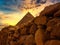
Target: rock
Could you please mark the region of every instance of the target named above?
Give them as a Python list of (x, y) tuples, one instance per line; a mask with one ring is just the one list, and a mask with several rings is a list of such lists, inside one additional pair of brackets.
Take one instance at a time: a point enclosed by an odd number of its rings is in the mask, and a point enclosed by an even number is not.
[(46, 24), (47, 19), (45, 18), (47, 17), (43, 16), (41, 17), (37, 17), (34, 19), (34, 23), (38, 25), (41, 24), (43, 25)]
[(26, 36), (21, 36), (20, 41), (21, 44), (26, 45), (34, 45), (35, 43), (33, 35), (24, 35)]
[(35, 40), (37, 45), (44, 45), (44, 41), (45, 37), (44, 33), (42, 29), (38, 29), (35, 34)]
[[(60, 3), (59, 3), (52, 5), (48, 6), (43, 10), (39, 16), (26, 23), (22, 24), (18, 26), (17, 25), (15, 26), (9, 26), (2, 29), (0, 33), (0, 45), (60, 45), (60, 34), (59, 36), (60, 32)], [(58, 8), (57, 9), (57, 7), (58, 7)]]
[(29, 32), (31, 33), (29, 34), (35, 34), (35, 33), (37, 29), (37, 28), (36, 24), (33, 24), (30, 28)]
[[(1, 30), (0, 32), (0, 41), (1, 39)], [(1, 40), (0, 43), (1, 45)]]
[(34, 45), (35, 44), (35, 40), (33, 36), (34, 35), (29, 35), (26, 39), (24, 43), (26, 45)]
[(51, 38), (55, 38), (59, 40), (60, 40), (60, 24), (54, 28), (51, 32), (50, 34)]
[(60, 32), (60, 27), (59, 29), (60, 25), (60, 19), (59, 18), (55, 18), (51, 20), (47, 23), (47, 27), (46, 31), (49, 32), (51, 38), (58, 38), (59, 37), (60, 39), (60, 34), (59, 36)]
[(20, 29), (20, 34), (22, 35), (26, 35), (27, 33), (27, 29), (28, 28), (24, 27)]
[(59, 18), (55, 18), (53, 19), (49, 21), (48, 21), (47, 25), (47, 29), (49, 27), (53, 28), (58, 25), (59, 25), (60, 21), (60, 19)]
[(58, 40), (50, 40), (46, 42), (45, 45), (60, 45), (60, 41)]
[(58, 11), (54, 14), (54, 17), (56, 17), (60, 18), (60, 10)]
[[(43, 16), (49, 17), (53, 17), (54, 13), (59, 10), (60, 10), (60, 3), (59, 3), (52, 5), (48, 6), (42, 11), (40, 16), (45, 15)], [(57, 9), (57, 7), (58, 7), (58, 8)]]
[[(7, 45), (9, 43), (7, 42), (8, 34), (6, 32), (2, 32), (0, 36), (2, 37), (1, 38), (1, 43), (0, 44), (3, 45)], [(1, 35), (2, 35), (3, 36), (1, 36)]]

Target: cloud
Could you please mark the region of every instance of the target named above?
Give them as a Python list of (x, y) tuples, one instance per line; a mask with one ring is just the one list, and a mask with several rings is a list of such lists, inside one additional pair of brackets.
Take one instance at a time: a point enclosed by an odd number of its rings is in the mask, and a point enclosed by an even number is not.
[(47, 0), (47, 2), (56, 3), (60, 2), (60, 0)]
[(0, 22), (2, 26), (2, 24), (7, 25), (13, 25), (13, 26), (17, 24), (24, 16), (27, 12), (25, 11), (21, 12), (14, 12), (6, 14), (7, 13), (1, 12), (0, 15)]
[[(60, 2), (60, 0), (34, 0), (36, 1), (32, 0), (29, 1), (25, 0), (27, 1), (19, 0), (0, 0), (0, 25), (3, 25), (2, 27), (6, 25), (13, 25), (13, 26), (17, 24), (25, 15), (28, 11), (32, 14), (33, 14), (34, 18), (35, 17), (38, 15), (39, 15), (40, 12), (47, 6), (51, 5), (52, 4), (56, 4), (54, 3)], [(25, 8), (26, 7), (28, 8)], [(27, 10), (26, 11), (26, 9), (27, 9)], [(1, 26), (0, 27), (1, 29)]]
[(49, 3), (55, 3), (60, 2), (60, 0), (29, 0), (31, 1), (27, 0), (29, 1), (25, 0), (0, 0), (0, 11), (9, 12), (13, 11), (17, 11), (22, 8), (26, 8), (24, 9), (28, 8), (27, 9), (35, 7), (39, 5), (40, 7), (40, 4), (44, 4), (48, 2)]
[(22, 0), (0, 0), (0, 11), (6, 12), (17, 11), (20, 5), (20, 1)]

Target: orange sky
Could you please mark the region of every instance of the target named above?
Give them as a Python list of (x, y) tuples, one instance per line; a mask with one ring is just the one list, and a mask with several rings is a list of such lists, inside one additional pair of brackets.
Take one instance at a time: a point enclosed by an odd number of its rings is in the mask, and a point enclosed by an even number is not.
[(0, 17), (2, 17), (1, 21), (2, 19), (1, 23), (2, 21), (2, 24), (5, 24), (15, 26), (26, 14), (26, 13), (30, 12), (34, 17), (38, 16), (41, 11), (46, 7), (46, 4), (45, 4), (41, 5), (41, 6), (30, 9), (26, 9), (28, 10), (24, 9), (22, 11), (10, 13), (8, 14), (6, 14), (2, 12), (0, 13)]

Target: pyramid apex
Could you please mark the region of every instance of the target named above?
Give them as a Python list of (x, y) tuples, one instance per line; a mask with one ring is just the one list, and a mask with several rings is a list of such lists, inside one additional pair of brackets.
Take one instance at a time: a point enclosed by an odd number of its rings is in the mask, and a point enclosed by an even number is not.
[(22, 24), (26, 23), (32, 20), (33, 18), (34, 20), (34, 16), (29, 12), (17, 23), (17, 27), (18, 26)]

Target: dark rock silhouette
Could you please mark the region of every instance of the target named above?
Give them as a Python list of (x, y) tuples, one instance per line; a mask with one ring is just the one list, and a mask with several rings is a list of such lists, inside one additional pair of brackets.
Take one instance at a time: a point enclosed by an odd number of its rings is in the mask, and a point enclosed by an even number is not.
[(47, 41), (45, 45), (60, 45), (60, 41), (58, 40), (49, 40), (51, 41)]
[(54, 14), (54, 17), (60, 17), (60, 10), (58, 11)]

